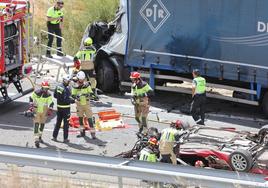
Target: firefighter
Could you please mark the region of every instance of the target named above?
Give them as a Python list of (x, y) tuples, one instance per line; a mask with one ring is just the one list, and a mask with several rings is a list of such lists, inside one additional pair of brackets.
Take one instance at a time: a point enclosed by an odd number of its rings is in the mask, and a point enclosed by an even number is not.
[(59, 130), (61, 126), (62, 121), (62, 119), (64, 123), (63, 128), (63, 135), (64, 139), (63, 142), (65, 143), (69, 143), (68, 134), (69, 126), (70, 110), (70, 106), (74, 101), (71, 97), (71, 91), (69, 85), (71, 78), (69, 75), (67, 75), (63, 77), (63, 82), (56, 87), (54, 94), (54, 98), (58, 99), (57, 100), (57, 119), (55, 127), (54, 128), (52, 141), (57, 141), (57, 138)]
[(86, 130), (84, 122), (84, 116), (87, 118), (90, 129), (91, 137), (94, 139), (96, 139), (94, 124), (93, 120), (93, 116), (92, 111), (90, 105), (90, 98), (92, 97), (94, 98), (95, 97), (93, 92), (91, 88), (89, 83), (86, 81), (86, 77), (84, 72), (83, 71), (79, 71), (76, 76), (78, 80), (76, 86), (72, 88), (72, 98), (76, 100), (75, 101), (77, 106), (77, 114), (79, 118), (80, 128), (80, 135), (76, 136), (79, 137), (85, 137), (85, 130)]
[(76, 53), (74, 60), (75, 62), (78, 58), (81, 62), (81, 67), (80, 69), (85, 72), (87, 80), (90, 82), (93, 92), (95, 93), (96, 86), (97, 84), (95, 76), (94, 64), (93, 61), (96, 51), (95, 47), (91, 44), (93, 44), (93, 42), (92, 38), (88, 37), (84, 40), (83, 45), (84, 43), (84, 48)]
[(41, 89), (39, 89), (33, 92), (30, 98), (30, 108), (33, 109), (34, 109), (35, 116), (33, 120), (34, 122), (34, 133), (35, 145), (38, 149), (40, 147), (40, 143), (43, 143), (42, 136), (42, 135), (47, 117), (47, 116), (51, 115), (54, 103), (53, 103), (51, 94), (48, 92), (50, 86), (48, 81), (43, 81), (41, 84)]
[(64, 14), (62, 10), (64, 4), (63, 0), (56, 0), (56, 1), (55, 5), (49, 8), (47, 12), (47, 26), (49, 34), (48, 35), (48, 45), (47, 43), (48, 48), (46, 53), (46, 57), (51, 58), (52, 58), (51, 52), (51, 48), (53, 43), (53, 39), (54, 37), (52, 34), (59, 36), (60, 37), (56, 37), (57, 45), (57, 55), (59, 56), (63, 56), (62, 49), (62, 36), (63, 18)]
[(200, 72), (198, 69), (194, 69), (192, 73), (194, 80), (193, 78), (192, 89), (192, 99), (191, 108), (190, 110), (193, 118), (196, 124), (204, 125), (205, 118), (205, 114), (206, 96), (206, 79), (200, 76)]
[(174, 149), (176, 149), (180, 146), (178, 145), (180, 138), (184, 131), (182, 131), (183, 129), (183, 122), (179, 120), (171, 122), (170, 127), (168, 128), (163, 129), (161, 133), (159, 148), (161, 157), (161, 162), (168, 163), (177, 164), (176, 154)]
[(130, 76), (131, 81), (132, 79), (131, 94), (132, 96), (131, 101), (134, 106), (135, 114), (135, 118), (138, 123), (139, 127), (139, 133), (143, 133), (142, 132), (146, 133), (148, 129), (147, 126), (147, 118), (149, 111), (149, 98), (153, 93), (153, 91), (151, 87), (146, 82), (141, 79), (140, 73), (136, 72), (132, 72)]
[(156, 138), (155, 137), (151, 137), (148, 141), (148, 146), (144, 148), (141, 150), (139, 160), (151, 162), (157, 162), (157, 160), (158, 156), (157, 158), (159, 152), (158, 151), (158, 142)]

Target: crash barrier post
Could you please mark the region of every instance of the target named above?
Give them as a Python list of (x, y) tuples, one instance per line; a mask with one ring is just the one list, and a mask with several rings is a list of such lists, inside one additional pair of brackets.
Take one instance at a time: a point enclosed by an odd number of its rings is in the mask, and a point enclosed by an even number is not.
[(120, 158), (105, 157), (99, 156), (82, 154), (48, 150), (40, 150), (15, 146), (0, 145), (0, 162), (26, 166), (38, 167), (80, 172), (105, 175), (117, 177), (120, 185), (121, 178), (131, 178), (153, 182), (160, 182), (186, 186), (204, 187), (213, 188), (232, 188), (236, 187), (251, 188), (255, 187), (257, 188), (268, 187), (268, 182), (265, 181), (264, 176), (255, 174), (251, 174), (234, 172), (221, 170), (197, 168), (186, 166), (178, 166), (161, 163), (151, 163)]

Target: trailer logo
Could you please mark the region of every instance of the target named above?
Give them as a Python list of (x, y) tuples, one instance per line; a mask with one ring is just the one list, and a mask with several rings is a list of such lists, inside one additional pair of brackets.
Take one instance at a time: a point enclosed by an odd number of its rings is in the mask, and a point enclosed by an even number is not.
[(258, 21), (258, 22), (257, 26), (258, 24), (257, 28), (258, 32), (267, 32), (268, 34), (268, 23), (264, 22)]
[(143, 18), (147, 23), (152, 31), (155, 33), (156, 33), (169, 17), (170, 15), (170, 13), (169, 12), (161, 1), (162, 0), (147, 0), (147, 1), (143, 6), (140, 11), (140, 13)]

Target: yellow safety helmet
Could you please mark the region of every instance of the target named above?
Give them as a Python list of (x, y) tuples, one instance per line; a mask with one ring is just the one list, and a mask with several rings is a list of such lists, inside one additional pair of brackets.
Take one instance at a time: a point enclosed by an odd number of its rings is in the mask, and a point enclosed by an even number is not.
[(93, 44), (93, 41), (91, 37), (87, 37), (84, 41), (84, 45), (87, 46), (89, 46)]

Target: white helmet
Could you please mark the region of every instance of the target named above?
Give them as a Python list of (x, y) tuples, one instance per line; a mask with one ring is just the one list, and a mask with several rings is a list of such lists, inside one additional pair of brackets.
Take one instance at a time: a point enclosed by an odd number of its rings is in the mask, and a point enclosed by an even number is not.
[(63, 81), (70, 81), (71, 80), (71, 76), (70, 75), (66, 75), (64, 76), (63, 77)]
[(86, 77), (84, 72), (83, 71), (79, 71), (76, 76), (79, 80), (84, 80)]

